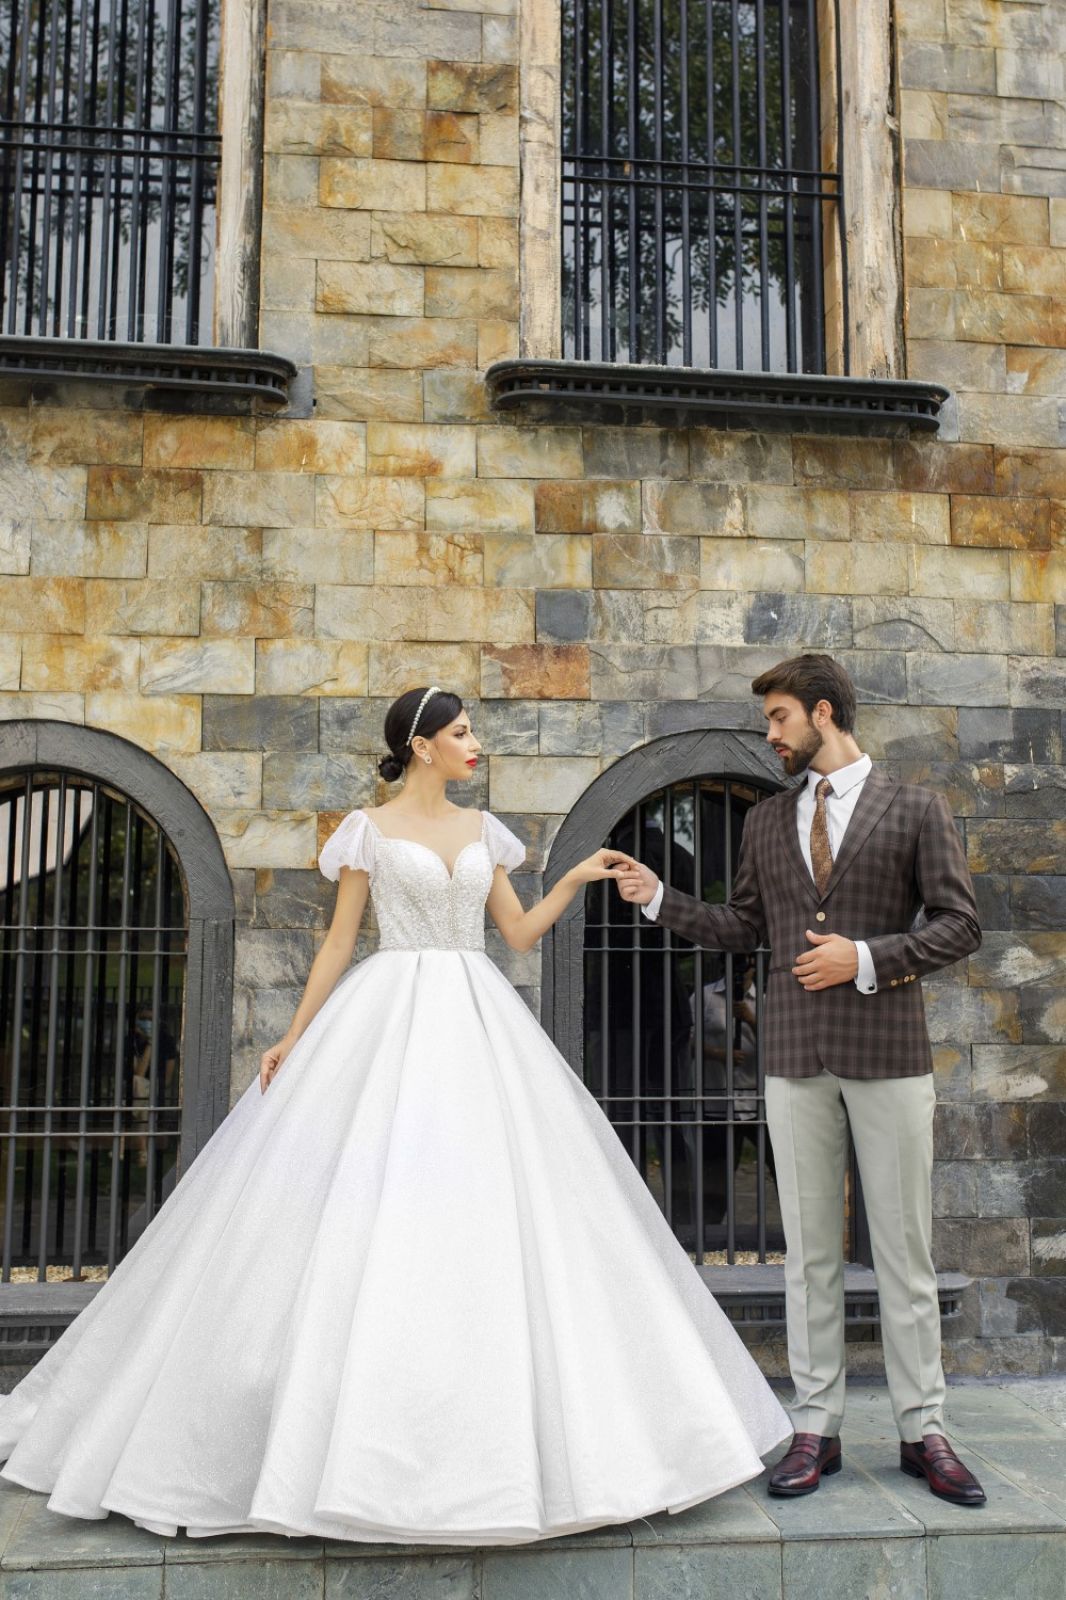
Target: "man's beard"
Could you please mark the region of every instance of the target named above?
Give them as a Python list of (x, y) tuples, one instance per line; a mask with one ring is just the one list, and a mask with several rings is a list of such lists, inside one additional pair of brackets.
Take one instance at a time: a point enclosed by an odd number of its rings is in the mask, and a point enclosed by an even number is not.
[(787, 774), (792, 777), (806, 772), (815, 757), (822, 748), (824, 741), (822, 736), (815, 727), (812, 719), (808, 718), (809, 733), (796, 748), (791, 748), (783, 763)]

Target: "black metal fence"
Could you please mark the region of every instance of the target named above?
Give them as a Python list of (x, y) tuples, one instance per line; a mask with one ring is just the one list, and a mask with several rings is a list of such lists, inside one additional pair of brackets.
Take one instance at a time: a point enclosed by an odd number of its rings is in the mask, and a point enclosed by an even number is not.
[(823, 210), (841, 205), (840, 173), (822, 169), (816, 0), (564, 0), (563, 15), (562, 195), (564, 356), (583, 360), (816, 373), (825, 371)]
[(210, 343), (217, 173), (219, 0), (0, 0), (0, 332), (129, 342)]
[(2, 1281), (9, 1281), (14, 1268), (33, 1268), (41, 1281), (57, 1272), (78, 1280), (87, 1266), (113, 1267), (150, 1220), (176, 1181), (182, 1105), (180, 1052), (187, 940), (183, 887), (174, 850), (156, 824), (125, 797), (100, 783), (59, 773), (31, 772), (12, 780), (0, 793), (0, 1201), (2, 1208)]
[[(760, 1261), (784, 1247), (765, 1120), (762, 1014), (769, 952), (763, 948), (746, 957), (702, 949), (652, 923), (604, 884), (587, 890), (585, 933), (584, 1055), (586, 1084), (598, 1099), (684, 1246), (702, 1263), (707, 1258), (734, 1262), (741, 1251)], [(746, 812), (764, 796), (754, 785), (707, 778), (673, 784), (646, 798), (611, 831), (608, 845), (634, 854), (675, 887), (713, 904), (729, 898)]]

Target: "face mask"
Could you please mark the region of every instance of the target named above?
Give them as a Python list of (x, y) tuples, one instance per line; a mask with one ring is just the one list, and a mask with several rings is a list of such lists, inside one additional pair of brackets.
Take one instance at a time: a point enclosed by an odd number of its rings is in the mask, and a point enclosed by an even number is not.
[(137, 1031), (150, 1039), (153, 1029), (153, 1023), (150, 1021), (139, 1021), (137, 1024)]

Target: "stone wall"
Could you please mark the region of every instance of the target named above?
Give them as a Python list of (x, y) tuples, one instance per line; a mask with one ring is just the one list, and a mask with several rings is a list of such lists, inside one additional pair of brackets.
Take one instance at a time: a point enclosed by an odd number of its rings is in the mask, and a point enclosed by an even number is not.
[[(939, 439), (908, 442), (644, 427), (512, 426), (488, 415), (480, 369), (518, 350), (519, 64), (514, 0), (417, 6), (410, 0), (273, 0), (267, 83), (261, 342), (299, 363), (292, 415), (276, 420), (159, 416), (73, 406), (10, 407), (0, 412), (4, 602), (0, 643), (0, 713), (61, 718), (114, 730), (160, 756), (205, 803), (231, 862), (240, 906), (233, 1093), (289, 1018), (333, 897), (313, 869), (319, 842), (347, 808), (375, 799), (383, 709), (409, 685), (439, 681), (467, 695), (489, 757), (476, 794), (530, 841), (530, 893), (563, 813), (617, 756), (664, 733), (694, 726), (758, 726), (752, 674), (803, 645), (834, 651), (857, 678), (862, 745), (896, 772), (947, 792), (964, 835), (987, 933), (980, 953), (926, 986), (941, 1097), (936, 1199), (939, 1263), (979, 1278), (948, 1347), (955, 1370), (1033, 1370), (1066, 1362), (1066, 845), (1063, 707), (1066, 684), (1066, 315), (1066, 110), (1062, 78), (1066, 14), (1057, 3), (899, 0), (909, 370), (955, 390)], [(512, 957), (492, 948), (536, 1006), (539, 957)]]

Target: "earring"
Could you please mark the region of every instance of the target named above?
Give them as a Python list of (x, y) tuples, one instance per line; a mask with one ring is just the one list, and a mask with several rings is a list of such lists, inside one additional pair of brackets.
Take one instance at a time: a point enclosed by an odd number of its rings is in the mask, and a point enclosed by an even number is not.
[(427, 754), (423, 758), (426, 765), (432, 764), (432, 757)]

